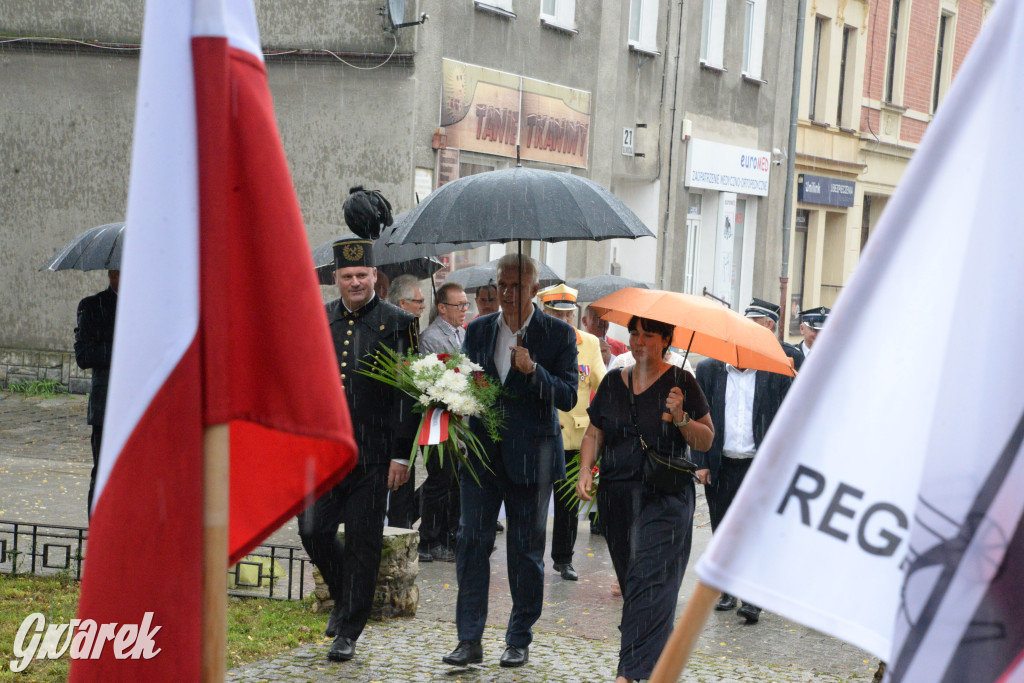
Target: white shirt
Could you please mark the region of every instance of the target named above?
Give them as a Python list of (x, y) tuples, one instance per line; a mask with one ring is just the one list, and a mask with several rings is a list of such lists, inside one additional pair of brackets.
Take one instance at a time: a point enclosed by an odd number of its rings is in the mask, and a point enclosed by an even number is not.
[(726, 364), (727, 382), (725, 396), (725, 428), (723, 454), (727, 457), (739, 459), (748, 459), (753, 457), (756, 451), (752, 423), (756, 373), (753, 369), (741, 370)]
[(525, 331), (532, 319), (535, 310), (531, 305), (531, 311), (519, 330), (512, 331), (506, 322), (503, 314), (499, 314), (498, 330), (493, 357), (500, 378), (503, 384), (511, 368), (511, 352), (508, 347), (517, 346), (517, 336), (520, 332)]
[(807, 346), (806, 342), (800, 342), (800, 348), (806, 360), (809, 355), (811, 347)]
[[(627, 352), (613, 357), (608, 366), (608, 371), (618, 368), (627, 368), (635, 365), (635, 360), (631, 352)], [(694, 375), (693, 369), (688, 359), (684, 359), (684, 356), (670, 350), (668, 356), (665, 360), (675, 366), (685, 370), (692, 375)]]

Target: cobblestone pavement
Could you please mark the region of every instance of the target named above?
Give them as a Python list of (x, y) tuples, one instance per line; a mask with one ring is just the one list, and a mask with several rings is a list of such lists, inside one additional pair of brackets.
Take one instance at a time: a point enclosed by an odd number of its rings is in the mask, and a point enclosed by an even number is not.
[[(536, 625), (530, 664), (520, 669), (500, 669), (496, 663), (503, 649), (503, 633), (511, 605), (508, 590), (504, 537), (500, 534), (494, 555), (484, 665), (462, 670), (448, 668), (439, 659), (456, 645), (454, 606), (457, 593), (454, 564), (436, 562), (419, 565), (420, 604), (416, 618), (370, 624), (358, 642), (355, 660), (339, 665), (326, 660), (328, 640), (229, 672), (232, 681), (484, 681), (612, 681), (617, 657), (621, 600), (610, 593), (614, 575), (603, 537), (590, 535), (585, 521), (581, 523), (573, 561), (580, 574), (580, 582), (565, 582), (547, 566), (544, 612)], [(86, 526), (85, 502), (92, 459), (89, 444), (90, 428), (85, 425), (85, 399), (79, 395), (37, 400), (0, 392), (0, 519), (23, 522)], [(748, 626), (732, 612), (711, 614), (699, 640), (697, 651), (683, 681), (870, 681), (878, 660), (852, 646), (766, 612), (757, 625)], [(697, 581), (692, 567), (710, 540), (707, 506), (699, 493), (691, 559), (680, 594), (677, 616)], [(271, 542), (298, 545), (293, 520), (272, 535)]]

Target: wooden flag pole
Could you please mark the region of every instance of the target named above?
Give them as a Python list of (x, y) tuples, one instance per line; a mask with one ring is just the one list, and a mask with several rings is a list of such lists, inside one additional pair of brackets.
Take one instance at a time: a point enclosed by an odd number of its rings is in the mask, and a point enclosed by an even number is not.
[(679, 679), (714, 604), (720, 595), (719, 591), (698, 581), (693, 594), (687, 602), (682, 615), (676, 625), (657, 662), (649, 680), (650, 683), (675, 683)]
[(226, 615), (227, 593), (226, 583), (228, 551), (229, 441), (229, 427), (226, 423), (209, 427), (204, 430), (204, 457), (203, 572), (202, 662), (201, 679), (204, 683), (220, 683), (226, 679)]

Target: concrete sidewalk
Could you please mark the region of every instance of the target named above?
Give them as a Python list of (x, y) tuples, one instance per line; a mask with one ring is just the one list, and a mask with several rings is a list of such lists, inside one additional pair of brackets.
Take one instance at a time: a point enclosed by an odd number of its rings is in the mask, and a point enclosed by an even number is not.
[[(435, 562), (419, 566), (420, 605), (417, 617), (370, 624), (358, 642), (355, 660), (340, 665), (327, 661), (328, 640), (229, 672), (230, 681), (613, 681), (617, 656), (621, 600), (610, 595), (614, 576), (603, 537), (591, 536), (585, 522), (581, 523), (574, 561), (582, 579), (578, 582), (565, 582), (547, 566), (544, 613), (536, 626), (530, 664), (520, 669), (498, 669), (497, 662), (503, 648), (503, 635), (511, 604), (508, 592), (504, 536), (498, 535), (498, 548), (492, 557), (492, 580), (484, 665), (457, 671), (441, 663), (441, 657), (457, 645), (453, 611), (457, 592), (454, 564)], [(85, 399), (78, 396), (38, 399), (0, 393), (0, 519), (23, 522), (86, 526), (85, 504), (91, 460), (89, 444), (90, 428), (85, 425)], [(849, 645), (767, 612), (757, 625), (749, 626), (733, 612), (712, 614), (699, 640), (698, 651), (683, 681), (812, 681), (871, 680), (878, 659)], [(711, 538), (706, 505), (699, 494), (691, 559), (680, 595), (678, 616), (697, 579), (692, 567)], [(293, 520), (272, 535), (274, 543), (299, 545)]]

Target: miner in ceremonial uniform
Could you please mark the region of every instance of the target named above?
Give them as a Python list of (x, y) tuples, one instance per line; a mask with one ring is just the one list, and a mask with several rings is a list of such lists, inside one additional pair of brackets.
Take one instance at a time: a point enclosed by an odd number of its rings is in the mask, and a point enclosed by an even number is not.
[[(336, 280), (342, 297), (325, 305), (327, 316), (359, 452), (357, 466), (347, 477), (298, 516), (301, 543), (324, 578), (334, 602), (325, 633), (335, 639), (327, 655), (332, 661), (347, 661), (354, 656), (355, 644), (370, 614), (381, 556), (384, 522), (388, 490), (396, 490), (408, 480), (409, 434), (414, 431), (413, 399), (386, 384), (354, 372), (383, 346), (402, 354), (417, 347), (418, 323), (416, 317), (377, 297), (374, 290), (376, 275), (370, 239), (346, 239), (334, 243)], [(338, 537), (339, 524), (345, 523), (344, 544)]]
[(810, 354), (811, 349), (815, 342), (818, 334), (824, 325), (830, 312), (829, 308), (822, 306), (815, 308), (801, 311), (799, 330), (804, 339), (799, 346), (805, 358)]
[[(580, 448), (583, 436), (590, 423), (588, 411), (592, 394), (597, 390), (606, 373), (605, 365), (598, 338), (577, 328), (575, 332), (579, 373), (576, 405), (568, 412), (558, 412), (567, 467)], [(579, 501), (574, 492), (567, 501), (561, 489), (561, 481), (554, 486), (554, 519), (551, 554), (554, 569), (565, 580), (577, 581), (579, 577), (572, 563), (574, 545), (577, 537)], [(564, 284), (559, 284), (541, 291), (538, 295), (546, 313), (576, 328), (577, 301), (578, 291)]]
[[(781, 306), (755, 297), (744, 312), (744, 316), (775, 333), (778, 324)], [(783, 341), (781, 344), (786, 355), (793, 360), (795, 370), (799, 371), (805, 355), (798, 347)]]

